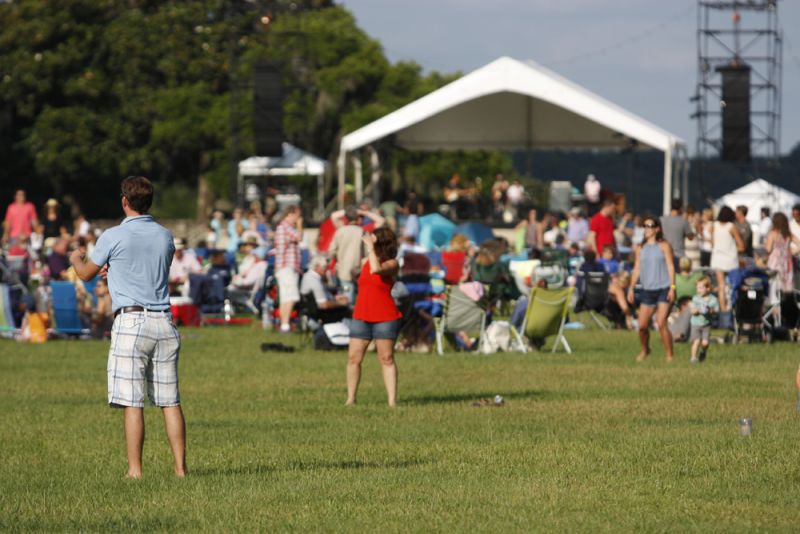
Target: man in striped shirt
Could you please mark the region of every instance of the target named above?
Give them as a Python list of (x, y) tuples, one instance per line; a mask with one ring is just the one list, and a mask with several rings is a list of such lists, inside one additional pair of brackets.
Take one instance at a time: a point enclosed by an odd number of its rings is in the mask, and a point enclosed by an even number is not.
[(279, 330), (283, 333), (291, 331), (290, 322), (291, 313), (296, 302), (300, 301), (299, 288), (300, 256), (299, 244), (302, 240), (303, 232), (303, 224), (302, 213), (299, 206), (289, 206), (285, 211), (281, 221), (276, 229), (274, 241), (275, 269), (279, 292), (279, 310), (281, 325)]

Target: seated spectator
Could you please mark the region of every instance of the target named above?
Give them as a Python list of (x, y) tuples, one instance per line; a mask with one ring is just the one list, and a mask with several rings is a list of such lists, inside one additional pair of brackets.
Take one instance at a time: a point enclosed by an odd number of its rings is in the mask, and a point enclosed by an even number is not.
[(584, 259), (579, 246), (578, 243), (573, 243), (569, 246), (568, 253), (568, 270), (570, 275), (574, 275), (578, 270), (580, 266), (584, 261)]
[(461, 234), (454, 234), (447, 248), (448, 252), (462, 252), (466, 253), (469, 249), (470, 245), (469, 239), (465, 235)]
[(424, 254), (428, 251), (423, 247), (416, 243), (416, 239), (412, 236), (408, 235), (400, 237), (400, 245), (398, 249), (398, 257), (402, 257), (408, 252), (420, 254)]
[(677, 303), (686, 298), (691, 299), (696, 293), (696, 284), (699, 279), (703, 277), (703, 273), (700, 271), (692, 272), (692, 261), (689, 257), (684, 257), (679, 260), (679, 271), (675, 277), (676, 293), (675, 298)]
[(608, 291), (610, 300), (609, 305), (609, 313), (611, 320), (619, 326), (629, 329), (633, 329), (633, 312), (626, 298), (627, 293), (631, 280), (631, 274), (626, 271), (618, 271), (610, 277)]
[(610, 245), (603, 246), (602, 257), (598, 261), (603, 267), (605, 271), (610, 274), (614, 274), (618, 272), (620, 268), (619, 261), (615, 258), (614, 253), (614, 247)]
[(494, 240), (487, 240), (480, 248), (475, 258), (470, 263), (470, 276), (472, 281), (477, 281), (489, 285), (489, 301), (494, 302), (501, 300), (515, 299), (519, 297), (519, 291), (506, 263), (499, 261), (500, 243), (490, 243)]
[(20, 234), (12, 239), (6, 255), (6, 259), (10, 269), (19, 277), (20, 281), (23, 285), (27, 285), (32, 265), (32, 258), (30, 245), (28, 235)]
[(210, 276), (215, 275), (221, 278), (225, 286), (230, 284), (232, 277), (232, 269), (225, 255), (225, 250), (218, 249), (214, 249), (210, 251), (209, 263), (207, 273)]
[(91, 230), (91, 224), (83, 214), (79, 213), (75, 218), (73, 224), (74, 235), (73, 236), (73, 240), (77, 241), (79, 237), (80, 238), (86, 238), (90, 234)]
[(232, 276), (230, 284), (230, 289), (247, 290), (252, 290), (261, 279), (265, 276), (268, 265), (264, 257), (264, 250), (256, 247), (252, 241), (244, 244), (241, 248), (245, 250), (247, 254), (241, 263), (238, 273)]
[(692, 297), (685, 297), (681, 299), (676, 299), (676, 305), (671, 312), (668, 318), (668, 327), (674, 342), (687, 342), (690, 331), (690, 320), (692, 315), (691, 308)]
[(176, 238), (174, 241), (175, 251), (169, 272), (169, 287), (170, 295), (188, 295), (188, 289), (189, 275), (201, 272), (201, 266), (195, 254), (191, 251), (186, 250), (184, 239)]
[(61, 238), (56, 241), (51, 254), (47, 256), (46, 261), (50, 274), (51, 279), (56, 280), (62, 280), (69, 266), (68, 248), (69, 244), (66, 239)]
[(36, 258), (40, 258), (44, 248), (44, 242), (45, 238), (44, 234), (45, 228), (43, 224), (39, 223), (35, 225), (34, 230), (30, 237), (29, 251), (30, 251), (32, 257)]
[(308, 269), (302, 278), (300, 288), (301, 295), (305, 296), (311, 294), (313, 296), (318, 308), (326, 310), (330, 309), (347, 307), (349, 303), (347, 296), (343, 295), (339, 295), (333, 296), (326, 286), (324, 281), (329, 263), (328, 259), (322, 255), (317, 255), (310, 261)]
[(597, 272), (601, 273), (606, 272), (604, 267), (601, 263), (597, 261), (596, 254), (592, 249), (585, 250), (583, 255), (584, 259), (583, 263), (579, 266), (579, 272), (584, 274), (592, 272)]
[(83, 281), (79, 278), (74, 268), (71, 265), (63, 274), (62, 279), (73, 284), (75, 288), (77, 308), (82, 324), (86, 327), (90, 327), (92, 320), (92, 315), (94, 307), (94, 300), (92, 296), (85, 286)]
[(106, 279), (99, 278), (97, 282), (94, 291), (97, 303), (94, 306), (91, 314), (92, 336), (97, 339), (103, 339), (109, 335), (113, 321), (113, 316), (111, 299)]
[(254, 236), (250, 235), (239, 243), (238, 249), (236, 255), (237, 264), (239, 273), (243, 273), (247, 271), (254, 265), (263, 259), (266, 251), (263, 247), (261, 242)]

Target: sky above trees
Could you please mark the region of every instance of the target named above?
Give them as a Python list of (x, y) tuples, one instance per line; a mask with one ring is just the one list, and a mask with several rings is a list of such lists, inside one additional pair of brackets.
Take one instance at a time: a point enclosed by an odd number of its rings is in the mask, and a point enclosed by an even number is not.
[[(354, 14), (360, 27), (381, 42), (389, 60), (415, 60), (427, 70), (468, 72), (504, 55), (520, 59), (532, 59), (687, 140), (693, 150), (697, 124), (689, 117), (693, 110), (689, 100), (695, 89), (697, 65), (697, 0), (496, 0), (490, 2), (473, 0), (342, 0), (343, 4)], [(800, 93), (800, 0), (780, 0), (779, 17), (784, 33), (782, 152), (789, 152), (800, 140), (800, 101), (794, 96)], [(748, 24), (747, 13), (743, 12), (743, 24)]]

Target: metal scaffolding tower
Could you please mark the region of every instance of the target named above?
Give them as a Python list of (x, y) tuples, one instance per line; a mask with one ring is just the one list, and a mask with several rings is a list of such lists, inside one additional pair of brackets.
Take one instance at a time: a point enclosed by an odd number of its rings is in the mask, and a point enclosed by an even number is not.
[(696, 105), (692, 118), (697, 120), (697, 156), (703, 160), (723, 154), (723, 114), (726, 103), (723, 97), (723, 72), (739, 68), (749, 69), (750, 74), (749, 94), (750, 154), (754, 160), (766, 160), (766, 164), (777, 163), (780, 153), (781, 90), (782, 56), (782, 34), (778, 22), (778, 0), (699, 1), (698, 5), (697, 34), (698, 65), (696, 91), (691, 99)]

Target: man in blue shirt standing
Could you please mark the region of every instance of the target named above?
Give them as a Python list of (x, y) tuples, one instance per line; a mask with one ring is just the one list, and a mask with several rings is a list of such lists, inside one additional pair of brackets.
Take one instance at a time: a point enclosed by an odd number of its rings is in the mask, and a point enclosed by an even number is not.
[(108, 401), (110, 406), (124, 408), (124, 424), (128, 461), (128, 477), (141, 478), (144, 435), (144, 408), (145, 388), (150, 402), (162, 409), (167, 435), (174, 458), (174, 473), (181, 478), (186, 474), (185, 449), (185, 422), (181, 407), (178, 383), (178, 360), (180, 338), (169, 311), (168, 276), (175, 248), (172, 235), (148, 214), (153, 198), (153, 186), (146, 177), (127, 177), (121, 182), (121, 205), (126, 217), (121, 224), (106, 231), (101, 235), (88, 261), (84, 260), (84, 250), (76, 250), (69, 259), (81, 279), (88, 282), (98, 274), (107, 276), (114, 317), (108, 363)]

